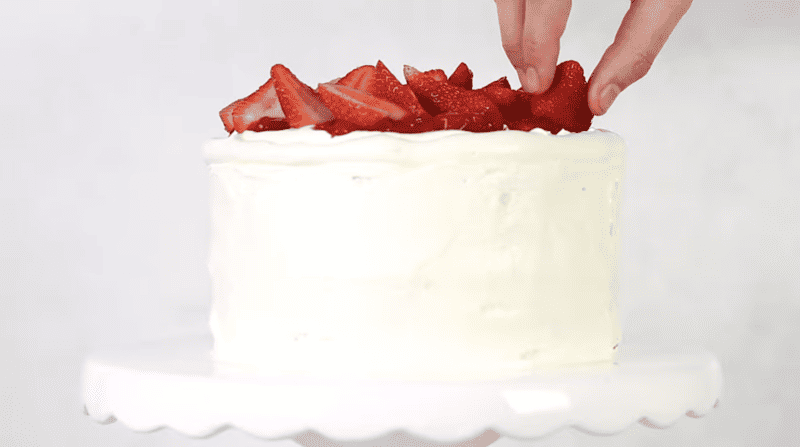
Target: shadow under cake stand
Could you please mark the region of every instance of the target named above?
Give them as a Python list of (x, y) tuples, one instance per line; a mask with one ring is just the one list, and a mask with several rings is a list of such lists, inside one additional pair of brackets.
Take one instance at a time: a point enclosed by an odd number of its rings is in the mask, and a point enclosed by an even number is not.
[(119, 421), (131, 429), (145, 432), (168, 427), (191, 437), (210, 437), (228, 428), (236, 428), (265, 440), (292, 439), (306, 447), (331, 447), (347, 445), (456, 445), (483, 447), (504, 436), (520, 439), (538, 438), (569, 426), (591, 434), (605, 435), (616, 434), (637, 422), (652, 428), (667, 428), (683, 415), (698, 418), (717, 406), (722, 386), (721, 366), (713, 355), (701, 349), (683, 348), (621, 346), (618, 360), (614, 365), (577, 367), (506, 380), (472, 382), (361, 380), (332, 380), (291, 377), (268, 377), (220, 372), (211, 356), (212, 340), (209, 334), (108, 350), (87, 357), (83, 372), (84, 412), (99, 423)]

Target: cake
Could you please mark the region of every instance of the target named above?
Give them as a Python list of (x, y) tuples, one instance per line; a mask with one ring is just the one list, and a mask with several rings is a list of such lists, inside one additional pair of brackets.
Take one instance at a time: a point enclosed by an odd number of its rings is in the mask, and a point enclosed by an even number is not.
[(277, 375), (418, 380), (490, 380), (521, 376), (537, 369), (612, 362), (621, 336), (615, 308), (618, 292), (619, 207), (624, 167), (625, 142), (613, 132), (591, 129), (580, 132), (508, 129), (482, 132), (443, 129), (413, 133), (352, 129), (353, 119), (345, 127), (271, 124), (290, 117), (249, 117), (278, 130), (260, 131), (245, 130), (205, 143), (205, 157), (210, 170), (212, 231), (209, 263), (212, 285), (211, 329), (214, 340), (213, 356), (220, 368)]

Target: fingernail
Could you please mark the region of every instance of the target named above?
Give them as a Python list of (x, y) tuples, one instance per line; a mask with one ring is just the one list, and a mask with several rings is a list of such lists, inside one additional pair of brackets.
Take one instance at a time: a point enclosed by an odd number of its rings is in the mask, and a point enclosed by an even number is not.
[(615, 84), (610, 84), (602, 91), (600, 98), (600, 106), (602, 110), (601, 114), (605, 114), (611, 106), (616, 98), (620, 92), (620, 88)]
[(525, 77), (527, 81), (527, 85), (525, 89), (529, 92), (536, 92), (539, 87), (539, 80), (538, 75), (534, 67), (529, 67), (526, 72), (526, 76)]

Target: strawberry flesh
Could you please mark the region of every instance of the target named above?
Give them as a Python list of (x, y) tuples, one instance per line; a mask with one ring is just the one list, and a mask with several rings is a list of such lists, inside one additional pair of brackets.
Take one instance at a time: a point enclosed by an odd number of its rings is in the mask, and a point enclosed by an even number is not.
[(271, 68), (271, 74), (275, 81), (275, 89), (282, 109), (290, 126), (294, 128), (298, 128), (313, 124), (329, 121), (335, 117), (320, 99), (318, 94), (305, 84), (298, 80), (296, 76), (287, 68), (279, 63)]
[(571, 132), (581, 132), (590, 128), (593, 115), (588, 105), (588, 85), (585, 79), (582, 67), (575, 61), (566, 61), (557, 66), (552, 86), (543, 95), (533, 95), (530, 102), (532, 114), (536, 117), (543, 117), (548, 119), (553, 123)]
[(290, 128), (289, 123), (284, 119), (268, 117), (264, 116), (257, 121), (251, 124), (246, 130), (257, 132), (278, 130), (282, 130)]
[(343, 85), (357, 89), (367, 91), (374, 82), (376, 75), (376, 67), (369, 65), (364, 65), (353, 70), (335, 83), (339, 85)]
[(351, 122), (361, 126), (371, 127), (379, 121), (387, 117), (396, 120), (403, 119), (408, 113), (405, 109), (389, 101), (371, 95), (363, 91), (348, 86), (333, 84), (320, 84), (318, 89), (321, 98), (337, 119)]
[(407, 110), (412, 116), (423, 116), (428, 114), (421, 104), (417, 97), (408, 85), (401, 84), (400, 82), (379, 59), (376, 65), (376, 74), (374, 83), (366, 91), (374, 96), (387, 100), (394, 103)]
[(269, 117), (279, 119), (285, 118), (275, 90), (274, 79), (270, 78), (269, 80), (250, 95), (234, 102), (220, 112), (221, 117), (224, 112), (227, 117), (223, 117), (223, 121), (230, 118), (230, 126), (233, 130), (228, 130), (229, 126), (226, 123), (226, 130), (230, 132), (235, 131), (239, 133), (243, 132), (253, 123), (264, 117)]
[[(503, 130), (503, 118), (498, 108), (482, 93), (478, 91), (470, 91), (437, 79), (428, 72), (422, 73), (412, 67), (406, 66), (404, 71), (408, 84), (419, 98), (425, 98), (443, 112), (457, 114), (460, 118), (452, 118), (464, 122), (464, 130), (477, 131)], [(447, 128), (453, 128), (448, 120)], [(469, 120), (464, 116), (470, 116)]]
[(461, 62), (450, 77), (448, 78), (448, 82), (459, 87), (463, 88), (467, 90), (472, 90), (473, 84), (473, 73), (467, 66), (464, 62)]
[(492, 87), (502, 87), (507, 89), (511, 89), (510, 83), (509, 82), (505, 76), (504, 76), (490, 83), (483, 87), (483, 89), (489, 88)]
[(224, 125), (225, 131), (231, 134), (234, 130), (233, 111), (235, 108), (242, 100), (235, 101), (221, 110), (219, 113), (219, 115)]
[(434, 79), (440, 82), (445, 82), (447, 81), (447, 77), (445, 73), (442, 69), (433, 69), (425, 72), (425, 74), (431, 75)]

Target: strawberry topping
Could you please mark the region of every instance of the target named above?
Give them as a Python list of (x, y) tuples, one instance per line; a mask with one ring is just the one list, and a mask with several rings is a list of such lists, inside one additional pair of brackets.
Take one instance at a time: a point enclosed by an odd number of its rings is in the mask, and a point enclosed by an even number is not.
[(473, 91), (473, 73), (462, 61), (448, 79), (441, 68), (422, 72), (408, 65), (403, 69), (407, 84), (401, 83), (380, 60), (375, 66), (365, 65), (352, 70), (343, 77), (319, 85), (316, 90), (303, 83), (285, 66), (279, 64), (272, 66), (270, 79), (255, 92), (222, 108), (219, 115), (227, 132), (268, 131), (302, 127), (310, 125), (334, 135), (342, 135), (358, 130), (409, 133), (456, 129), (474, 132), (485, 132), (505, 129), (525, 131), (540, 128), (555, 134), (564, 129), (573, 132), (585, 131), (590, 127), (593, 116), (588, 106), (588, 86), (581, 66), (575, 60), (558, 64), (552, 86), (542, 95), (532, 95), (521, 88), (513, 90), (505, 76)]
[(467, 66), (464, 62), (461, 62), (455, 70), (448, 80), (449, 83), (468, 90), (472, 90), (473, 73)]
[(375, 80), (376, 74), (376, 68), (370, 65), (366, 65), (357, 68), (348, 73), (347, 75), (336, 82), (336, 84), (343, 85), (368, 92)]
[(379, 59), (376, 65), (376, 74), (375, 81), (371, 87), (365, 91), (375, 96), (392, 102), (404, 108), (413, 116), (422, 116), (428, 114), (422, 106), (410, 87), (401, 83), (388, 69)]
[(533, 116), (546, 117), (555, 124), (571, 132), (581, 132), (589, 129), (593, 116), (588, 104), (588, 85), (584, 77), (583, 69), (577, 61), (566, 61), (557, 66), (552, 86), (544, 94), (531, 97), (531, 108)]
[(257, 132), (265, 131), (278, 130), (282, 130), (290, 128), (288, 122), (284, 119), (268, 117), (265, 116), (250, 125), (246, 130)]
[(271, 74), (275, 81), (275, 88), (280, 104), (291, 127), (298, 128), (331, 120), (335, 117), (311, 88), (297, 79), (295, 75), (287, 68), (279, 63), (271, 68)]
[(447, 77), (445, 73), (442, 69), (431, 69), (433, 70), (426, 71), (425, 74), (431, 75), (434, 79), (440, 82), (445, 82), (447, 81)]
[(412, 67), (406, 66), (404, 72), (408, 84), (419, 98), (425, 98), (443, 112), (471, 116), (463, 129), (476, 132), (498, 130), (503, 129), (503, 119), (498, 108), (482, 93), (478, 91), (470, 91), (437, 79), (429, 72), (423, 73)]
[(376, 97), (357, 89), (343, 85), (331, 84), (320, 84), (318, 90), (321, 98), (337, 119), (351, 122), (361, 126), (372, 126), (383, 118), (388, 118), (399, 120), (405, 117), (408, 112), (401, 107), (391, 102)]
[(263, 117), (269, 117), (279, 119), (286, 118), (277, 97), (273, 78), (270, 78), (266, 83), (259, 87), (257, 91), (242, 99), (236, 101), (223, 109), (220, 113), (226, 128), (230, 133), (233, 130), (240, 133), (247, 129), (250, 125)]
[(225, 131), (230, 134), (234, 131), (233, 112), (234, 108), (243, 100), (239, 100), (235, 101), (221, 110), (219, 113), (219, 115), (224, 125)]

